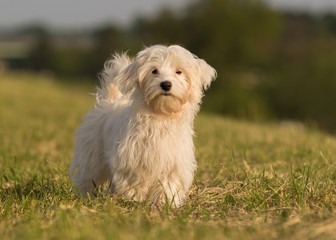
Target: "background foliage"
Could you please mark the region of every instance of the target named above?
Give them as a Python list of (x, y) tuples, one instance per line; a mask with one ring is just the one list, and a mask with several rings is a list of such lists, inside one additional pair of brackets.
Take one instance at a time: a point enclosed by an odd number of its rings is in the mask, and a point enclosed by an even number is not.
[[(200, 0), (186, 8), (182, 14), (165, 9), (152, 19), (139, 17), (129, 29), (111, 25), (85, 32), (84, 37), (91, 40), (91, 44), (83, 46), (76, 44), (62, 48), (55, 39), (63, 34), (51, 33), (40, 27), (35, 27), (23, 30), (33, 35), (36, 41), (24, 66), (33, 70), (46, 71), (68, 78), (94, 78), (101, 69), (104, 61), (115, 51), (128, 51), (133, 55), (145, 45), (160, 44), (180, 44), (208, 62), (218, 70), (218, 78), (207, 95), (203, 109), (231, 116), (253, 120), (296, 119), (316, 125), (325, 130), (334, 132), (336, 128), (336, 112), (332, 106), (336, 99), (336, 16), (332, 14), (314, 16), (305, 14), (280, 12), (271, 9), (260, 1), (244, 0)], [(83, 38), (82, 34), (76, 38)], [(72, 38), (77, 37), (72, 33)]]

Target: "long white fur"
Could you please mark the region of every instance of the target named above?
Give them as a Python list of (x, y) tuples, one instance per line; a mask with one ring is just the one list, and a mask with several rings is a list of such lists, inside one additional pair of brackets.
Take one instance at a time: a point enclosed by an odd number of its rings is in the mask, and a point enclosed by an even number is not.
[[(83, 122), (76, 133), (75, 151), (70, 169), (70, 175), (73, 182), (82, 195), (92, 194), (95, 187), (110, 181), (110, 191), (114, 194), (141, 201), (149, 201), (153, 203), (172, 201), (177, 206), (183, 203), (191, 185), (196, 167), (193, 139), (193, 122), (195, 115), (198, 111), (204, 91), (216, 77), (216, 71), (203, 60), (198, 58), (187, 50), (177, 45), (168, 46), (157, 45), (141, 50), (133, 62), (126, 54), (116, 55), (110, 60), (106, 62), (101, 81), (101, 86), (97, 92), (97, 102), (94, 108), (84, 117)], [(160, 83), (169, 80), (172, 84), (169, 96), (164, 96)], [(155, 69), (159, 70), (157, 74), (151, 73)], [(183, 74), (177, 74), (178, 69)]]

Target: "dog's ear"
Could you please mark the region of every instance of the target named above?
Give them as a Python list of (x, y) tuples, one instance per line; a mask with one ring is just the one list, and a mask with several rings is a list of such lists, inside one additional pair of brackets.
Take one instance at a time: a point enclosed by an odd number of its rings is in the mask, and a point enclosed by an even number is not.
[(138, 80), (138, 65), (136, 60), (130, 64), (116, 76), (115, 81), (115, 82), (118, 87), (118, 88), (122, 94), (126, 94), (133, 90)]
[(126, 94), (132, 91), (136, 85), (141, 79), (139, 81), (139, 78), (143, 78), (143, 75), (140, 69), (145, 63), (147, 58), (148, 53), (148, 49), (147, 49), (140, 51), (137, 55), (136, 59), (131, 63), (123, 70), (120, 73), (116, 78), (115, 81), (119, 89), (122, 94)]
[(204, 90), (207, 90), (209, 87), (212, 81), (216, 79), (217, 75), (217, 73), (215, 69), (213, 68), (202, 59), (197, 59), (198, 63), (198, 68), (200, 76), (201, 83)]

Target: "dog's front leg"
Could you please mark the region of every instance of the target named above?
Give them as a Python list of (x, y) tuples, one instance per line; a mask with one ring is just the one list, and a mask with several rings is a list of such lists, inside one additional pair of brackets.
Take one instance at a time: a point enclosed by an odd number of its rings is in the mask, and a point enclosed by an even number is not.
[(186, 197), (187, 192), (192, 182), (192, 176), (188, 178), (184, 175), (179, 175), (178, 173), (172, 172), (174, 173), (171, 173), (168, 179), (162, 183), (162, 185), (164, 189), (164, 198), (161, 197), (161, 202), (167, 202), (173, 206), (178, 207), (182, 205)]

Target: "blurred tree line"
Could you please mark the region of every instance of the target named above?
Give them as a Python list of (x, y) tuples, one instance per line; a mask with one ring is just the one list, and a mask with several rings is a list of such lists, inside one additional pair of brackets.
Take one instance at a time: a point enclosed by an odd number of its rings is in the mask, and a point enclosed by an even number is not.
[(254, 0), (200, 0), (186, 8), (182, 14), (165, 9), (152, 19), (139, 17), (130, 28), (125, 29), (112, 25), (103, 27), (87, 33), (93, 43), (89, 47), (75, 46), (60, 49), (52, 43), (54, 36), (42, 29), (35, 29), (37, 41), (29, 57), (27, 66), (34, 70), (48, 70), (62, 76), (75, 77), (81, 76), (96, 77), (98, 72), (102, 69), (103, 63), (114, 51), (125, 51), (130, 49), (129, 53), (133, 55), (144, 46), (155, 44), (180, 44), (205, 60), (218, 71), (218, 78), (213, 84), (204, 101), (205, 110), (251, 120), (288, 119), (297, 119), (313, 123), (326, 130), (336, 131), (336, 111), (333, 105), (336, 101), (336, 15), (326, 14), (322, 16), (313, 16), (305, 14), (276, 12), (261, 2)]

